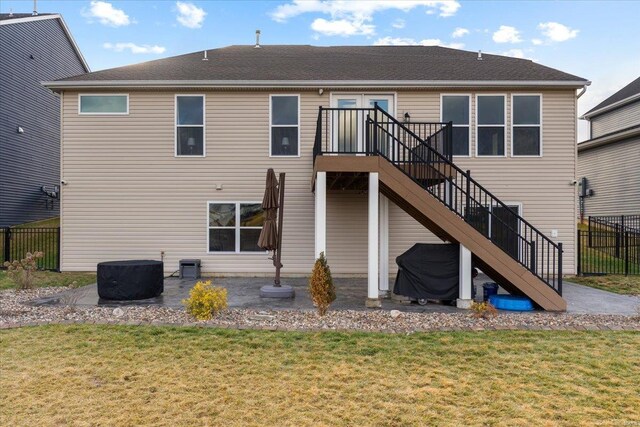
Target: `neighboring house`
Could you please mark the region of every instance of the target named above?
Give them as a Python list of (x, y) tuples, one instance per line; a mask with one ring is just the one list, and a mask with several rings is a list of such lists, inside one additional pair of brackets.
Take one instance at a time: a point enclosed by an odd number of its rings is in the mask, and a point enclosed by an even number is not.
[(60, 184), (60, 99), (41, 85), (40, 81), (58, 79), (85, 73), (90, 71), (60, 14), (14, 14), (0, 14), (0, 228), (7, 226), (59, 216), (59, 202), (56, 189)]
[(578, 144), (578, 178), (586, 178), (585, 197), (581, 197), (581, 217), (605, 215), (640, 215), (640, 76), (580, 117), (590, 122), (590, 139)]
[[(590, 83), (586, 80), (527, 60), (435, 47), (377, 46), (355, 47), (273, 46), (233, 46), (127, 66), (44, 83), (63, 98), (62, 150), (64, 187), (62, 193), (62, 271), (93, 270), (101, 260), (164, 257), (167, 272), (176, 270), (180, 258), (201, 258), (204, 272), (226, 275), (270, 275), (274, 269), (267, 255), (257, 247), (265, 175), (268, 167), (287, 174), (282, 257), (285, 275), (308, 275), (318, 254), (325, 250), (334, 275), (368, 276), (368, 295), (373, 303), (390, 288), (389, 277), (396, 271), (395, 258), (417, 242), (461, 242), (461, 300), (470, 300), (470, 259), (509, 290), (526, 293), (546, 309), (561, 310), (566, 306), (558, 294), (558, 272), (575, 273), (576, 161), (576, 90)], [(556, 243), (564, 243), (564, 257), (560, 260)]]

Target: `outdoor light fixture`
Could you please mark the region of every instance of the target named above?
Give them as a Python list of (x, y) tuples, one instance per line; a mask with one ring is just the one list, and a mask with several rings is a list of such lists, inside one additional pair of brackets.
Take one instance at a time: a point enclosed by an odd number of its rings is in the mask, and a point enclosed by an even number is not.
[(410, 121), (410, 117), (411, 119), (409, 112), (405, 112), (404, 117), (404, 121), (405, 123), (409, 123)]
[(283, 151), (283, 152), (288, 153), (290, 146), (289, 138), (285, 136), (285, 137), (282, 138), (281, 144)]
[(17, 128), (17, 133), (22, 134), (24, 133), (24, 131), (23, 127), (19, 126)]

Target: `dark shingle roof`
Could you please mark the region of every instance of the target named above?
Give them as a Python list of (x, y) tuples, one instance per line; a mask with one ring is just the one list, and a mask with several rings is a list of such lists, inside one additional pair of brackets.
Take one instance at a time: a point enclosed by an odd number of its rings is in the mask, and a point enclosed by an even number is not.
[(0, 21), (12, 19), (24, 18), (31, 17), (44, 16), (53, 15), (50, 13), (39, 13), (38, 15), (34, 15), (31, 13), (0, 13)]
[(584, 116), (588, 116), (593, 112), (609, 106), (615, 103), (623, 100), (635, 95), (640, 94), (640, 77), (639, 77), (603, 101), (587, 112)]
[(253, 46), (231, 46), (208, 51), (208, 61), (203, 61), (203, 51), (116, 68), (104, 70), (69, 78), (62, 81), (275, 81), (521, 81), (587, 82), (585, 79), (523, 59), (487, 54), (483, 54), (480, 62), (477, 53), (440, 47), (412, 46), (351, 46), (319, 47), (307, 45), (263, 45), (260, 49)]

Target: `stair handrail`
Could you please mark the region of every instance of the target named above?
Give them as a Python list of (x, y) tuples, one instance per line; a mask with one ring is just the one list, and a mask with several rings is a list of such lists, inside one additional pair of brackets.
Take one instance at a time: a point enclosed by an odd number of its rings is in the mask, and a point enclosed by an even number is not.
[[(507, 225), (509, 229), (515, 233), (518, 238), (530, 245), (530, 254), (523, 257), (531, 257), (528, 261), (529, 265), (520, 259), (520, 250), (517, 258), (502, 248), (505, 253), (528, 269), (556, 292), (562, 295), (562, 243), (555, 243), (543, 233), (499, 199), (483, 186), (471, 177), (470, 171), (464, 171), (428, 144), (412, 131), (377, 105), (374, 106), (374, 119), (367, 119), (382, 130), (386, 130), (377, 123), (379, 113), (386, 120), (396, 125), (404, 134), (423, 142), (420, 146), (426, 149), (430, 157), (435, 156), (439, 163), (444, 163), (450, 167), (466, 181), (466, 192), (456, 185), (466, 196), (468, 210), (470, 206), (469, 202), (472, 198), (474, 203), (487, 210), (481, 202), (470, 196), (470, 184), (474, 184), (474, 195), (476, 189), (482, 194), (489, 198), (491, 209), (497, 206), (503, 207), (525, 227), (524, 238), (521, 231), (516, 231)], [(428, 165), (428, 161), (414, 149), (411, 149), (394, 135), (389, 134), (396, 143), (409, 150), (412, 156)], [(417, 181), (415, 177), (410, 175), (382, 152), (376, 144), (373, 144), (377, 154), (385, 158), (404, 173)], [(549, 245), (554, 251), (552, 275), (550, 275)], [(447, 203), (418, 181), (418, 184), (447, 206)], [(448, 206), (452, 211), (460, 216), (465, 222), (469, 223), (467, 217), (452, 207)], [(542, 267), (541, 274), (538, 274), (538, 256), (542, 256)], [(501, 218), (491, 214), (491, 218), (495, 218), (504, 224)], [(547, 247), (546, 265), (544, 255), (545, 243)], [(543, 278), (545, 265), (547, 272), (547, 279)], [(542, 254), (537, 251), (538, 243), (542, 250)], [(530, 234), (531, 242), (526, 238), (526, 234)], [(446, 177), (445, 180), (452, 182), (450, 177)], [(556, 280), (556, 285), (554, 286), (552, 276)], [(377, 132), (373, 132), (376, 140), (377, 140)], [(555, 256), (557, 250), (557, 261)], [(535, 235), (536, 240), (532, 240)]]

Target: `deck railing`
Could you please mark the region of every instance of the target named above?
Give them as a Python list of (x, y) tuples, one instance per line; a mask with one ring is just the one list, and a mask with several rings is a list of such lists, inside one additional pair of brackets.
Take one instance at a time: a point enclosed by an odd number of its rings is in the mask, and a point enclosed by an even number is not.
[[(466, 222), (562, 296), (562, 243), (556, 243), (541, 232), (471, 177), (471, 172), (462, 170), (451, 161), (450, 151), (444, 154), (433, 141), (444, 140), (442, 147), (451, 146), (452, 123), (440, 123), (441, 127), (432, 135), (420, 137), (406, 123), (402, 123), (377, 106), (373, 109), (357, 110), (355, 117), (366, 114), (365, 125), (357, 131), (357, 135), (362, 135), (362, 144), (350, 147), (349, 154), (379, 155), (385, 158)], [(331, 131), (333, 113), (321, 108), (319, 114), (314, 155), (347, 153), (347, 151), (332, 150), (334, 142)]]

